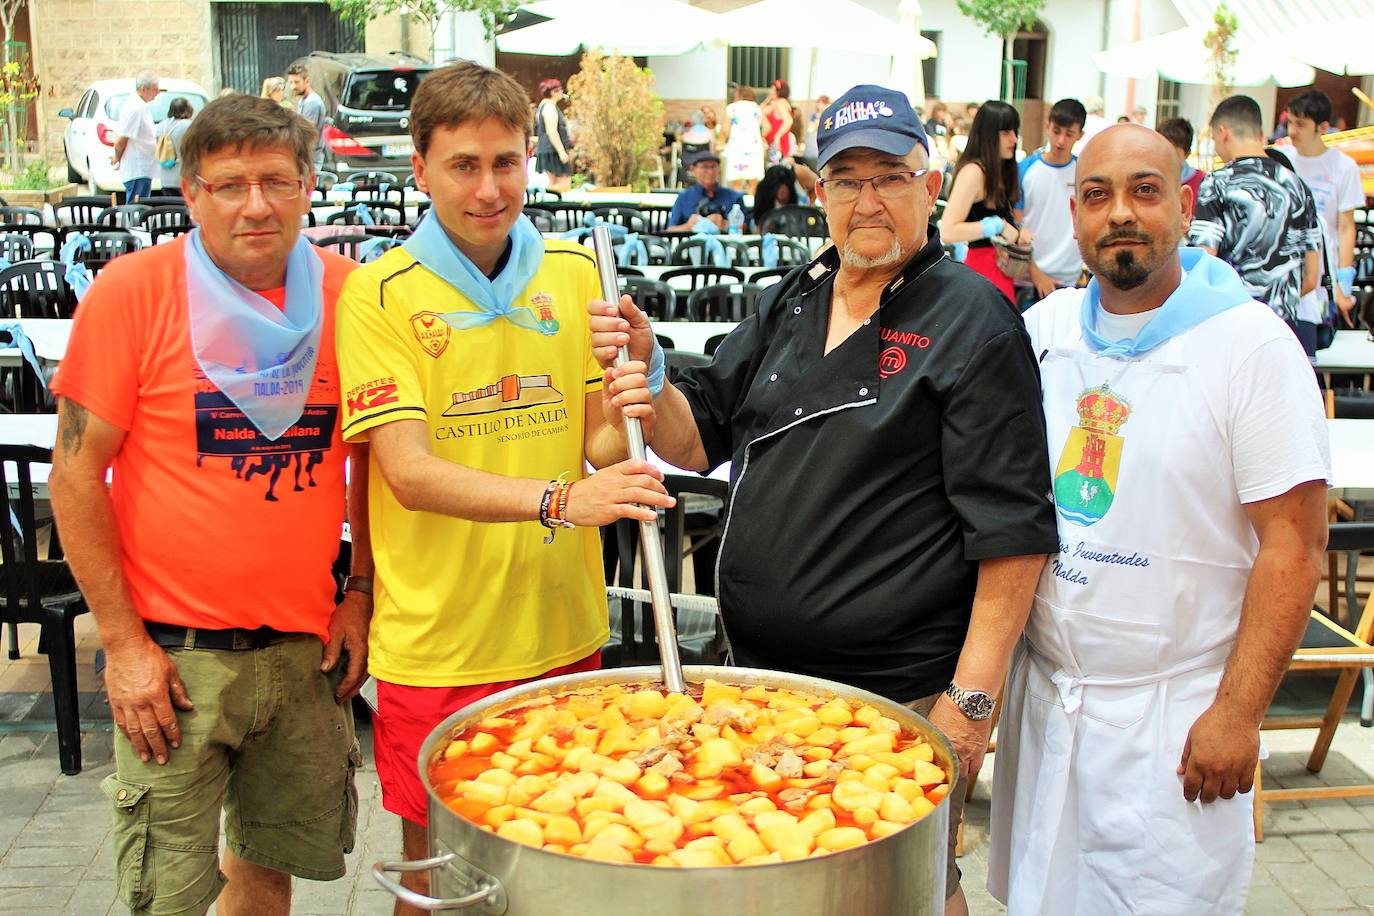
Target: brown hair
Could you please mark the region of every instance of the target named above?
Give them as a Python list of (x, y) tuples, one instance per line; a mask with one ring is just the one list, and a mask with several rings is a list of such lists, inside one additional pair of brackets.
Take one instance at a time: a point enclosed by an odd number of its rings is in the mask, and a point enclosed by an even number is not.
[(758, 101), (755, 91), (751, 86), (742, 83), (737, 85), (735, 92), (735, 99), (740, 100)]
[(255, 148), (277, 146), (290, 148), (304, 178), (310, 178), (319, 133), (310, 121), (269, 99), (246, 95), (235, 95), (212, 101), (194, 118), (180, 145), (181, 173), (187, 177), (197, 175), (202, 158), (225, 149)]
[(411, 102), (411, 134), (415, 148), (422, 157), (426, 155), (431, 136), (437, 128), (457, 126), (466, 122), (479, 122), (492, 117), (512, 129), (521, 130), (527, 141), (530, 134), (530, 100), (517, 82), (507, 74), (470, 61), (462, 61), (431, 72), (421, 83)]

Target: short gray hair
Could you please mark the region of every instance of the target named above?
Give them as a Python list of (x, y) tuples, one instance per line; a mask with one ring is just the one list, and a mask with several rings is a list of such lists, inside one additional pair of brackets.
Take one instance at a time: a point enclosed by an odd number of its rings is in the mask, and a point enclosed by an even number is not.
[(137, 74), (135, 78), (135, 87), (136, 91), (141, 91), (145, 89), (158, 87), (159, 81), (157, 74), (150, 70), (146, 70)]

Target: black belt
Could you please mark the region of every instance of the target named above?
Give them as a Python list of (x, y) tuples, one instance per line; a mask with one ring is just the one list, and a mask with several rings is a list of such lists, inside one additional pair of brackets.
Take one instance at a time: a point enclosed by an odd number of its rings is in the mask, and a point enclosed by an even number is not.
[(266, 626), (251, 630), (239, 628), (223, 629), (205, 629), (145, 621), (145, 628), (155, 644), (164, 648), (207, 649), (229, 651), (241, 651), (261, 649), (304, 634), (279, 631)]

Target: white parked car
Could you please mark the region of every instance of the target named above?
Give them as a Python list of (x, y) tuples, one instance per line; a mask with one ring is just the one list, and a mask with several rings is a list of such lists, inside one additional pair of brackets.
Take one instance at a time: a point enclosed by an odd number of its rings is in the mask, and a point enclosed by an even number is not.
[[(134, 95), (135, 85), (133, 78), (96, 81), (89, 86), (74, 109), (65, 107), (58, 114), (70, 121), (64, 132), (64, 146), (69, 180), (75, 182), (90, 182), (96, 191), (123, 191), (123, 182), (111, 160), (116, 139), (115, 130), (125, 103)], [(171, 101), (179, 97), (188, 99), (196, 112), (200, 111), (210, 98), (207, 91), (194, 82), (170, 78), (159, 80), (159, 96), (150, 105), (154, 125), (165, 119)], [(160, 185), (154, 175), (154, 189)]]

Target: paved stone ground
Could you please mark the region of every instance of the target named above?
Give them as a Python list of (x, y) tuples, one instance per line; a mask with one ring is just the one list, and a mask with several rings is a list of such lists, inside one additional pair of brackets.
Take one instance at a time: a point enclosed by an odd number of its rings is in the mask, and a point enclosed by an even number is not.
[[(24, 647), (24, 659), (0, 666), (0, 914), (99, 916), (128, 912), (115, 903), (109, 835), (110, 810), (98, 784), (112, 769), (112, 732), (90, 668), (94, 635), (83, 625), (80, 651), (84, 714), (92, 721), (83, 741), (85, 770), (74, 778), (59, 774), (55, 736), (21, 720), (51, 719), (51, 698), (46, 692), (46, 659), (35, 655), (32, 640)], [(1270, 805), (1267, 813), (1267, 840), (1260, 845), (1247, 913), (1256, 916), (1369, 912), (1374, 906), (1374, 799)], [(395, 857), (399, 849), (399, 822), (381, 809), (370, 751), (370, 731), (360, 729), (368, 763), (359, 774), (361, 805), (358, 846), (348, 861), (348, 876), (334, 883), (297, 882), (295, 913), (307, 916), (380, 916), (391, 912), (391, 900), (371, 879), (367, 868), (378, 859)], [(1362, 729), (1353, 713), (1339, 731), (1323, 774), (1314, 778), (1303, 766), (1313, 735), (1311, 731), (1268, 732), (1264, 739), (1273, 756), (1266, 766), (1266, 784), (1290, 786), (1374, 781), (1374, 730)], [(974, 916), (1005, 912), (984, 890), (990, 778), (981, 777), (968, 813), (962, 866)], [(1284, 712), (1323, 707), (1329, 681), (1310, 676), (1290, 679), (1276, 704)]]

